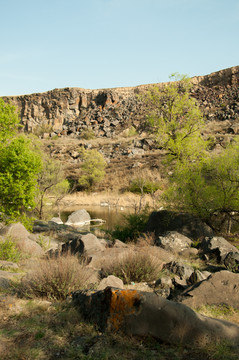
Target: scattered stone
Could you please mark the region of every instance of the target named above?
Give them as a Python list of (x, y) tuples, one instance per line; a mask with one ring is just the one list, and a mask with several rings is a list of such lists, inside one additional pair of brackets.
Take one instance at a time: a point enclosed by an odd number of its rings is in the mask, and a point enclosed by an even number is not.
[(82, 226), (88, 223), (89, 223), (91, 218), (89, 213), (84, 209), (82, 209), (80, 210), (74, 211), (68, 218), (65, 224), (67, 225)]
[(63, 223), (60, 217), (53, 217), (50, 221), (55, 223), (58, 224), (63, 224)]
[(224, 264), (228, 270), (234, 273), (239, 273), (239, 252), (229, 252), (226, 256), (224, 260)]
[(131, 336), (152, 336), (160, 340), (169, 343), (192, 344), (202, 346), (213, 341), (226, 340), (238, 345), (239, 343), (239, 326), (226, 321), (211, 318), (198, 314), (188, 307), (182, 304), (167, 300), (153, 293), (144, 292), (135, 290), (122, 290), (108, 287), (101, 291), (77, 291), (72, 294), (72, 300), (74, 305), (78, 308), (84, 319), (95, 323), (101, 331), (122, 331)]
[(211, 274), (210, 272), (202, 272), (198, 270), (194, 270), (194, 271), (191, 275), (188, 280), (188, 284), (191, 284), (192, 285), (197, 283), (208, 278)]
[(0, 229), (0, 234), (11, 239), (11, 241), (15, 242), (20, 251), (29, 255), (34, 256), (40, 256), (44, 254), (44, 251), (39, 244), (36, 243), (36, 241), (30, 239), (31, 235), (21, 223), (15, 223), (4, 227), (4, 228)]
[(165, 250), (173, 252), (180, 252), (186, 249), (191, 247), (192, 241), (187, 237), (181, 234), (176, 231), (170, 231), (172, 232), (168, 232), (165, 236), (159, 236), (157, 240), (156, 238), (155, 245), (163, 247)]
[(90, 233), (81, 236), (81, 240), (83, 243), (84, 247), (84, 251), (86, 251), (88, 255), (91, 255), (95, 253), (96, 252), (103, 251), (105, 248), (106, 247), (102, 245), (100, 241), (94, 234)]
[(116, 288), (124, 289), (124, 285), (122, 280), (120, 278), (116, 277), (113, 275), (109, 275), (108, 277), (101, 280), (97, 288), (97, 290), (103, 290), (108, 286)]
[(229, 252), (238, 252), (238, 249), (232, 245), (226, 240), (222, 237), (212, 236), (214, 237), (205, 237), (201, 243), (201, 249), (202, 247), (204, 253), (209, 255), (211, 257), (216, 259), (218, 263), (222, 263)]
[(180, 295), (176, 300), (181, 302), (186, 305), (195, 308), (197, 308), (203, 305), (220, 305), (225, 304), (234, 308), (239, 309), (239, 274), (235, 274), (226, 270), (220, 271), (210, 275), (207, 279), (195, 284)]
[(188, 280), (194, 271), (193, 267), (192, 267), (181, 262), (173, 261), (168, 263), (163, 266), (163, 269), (166, 269), (173, 273), (173, 274), (178, 275), (181, 280), (184, 279), (185, 281)]

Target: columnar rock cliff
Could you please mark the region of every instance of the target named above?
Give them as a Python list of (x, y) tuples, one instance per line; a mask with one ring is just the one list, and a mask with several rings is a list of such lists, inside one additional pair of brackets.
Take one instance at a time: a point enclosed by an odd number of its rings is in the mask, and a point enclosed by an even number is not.
[[(139, 93), (145, 91), (151, 85), (142, 85), (142, 86), (123, 88), (93, 90), (89, 90), (78, 88), (72, 88), (56, 89), (43, 93), (10, 97), (4, 97), (4, 100), (11, 101), (19, 110), (22, 123), (26, 131), (31, 132), (37, 132), (45, 136), (65, 136), (78, 137), (83, 131), (91, 129), (97, 137), (111, 137), (120, 132), (125, 128), (131, 125), (137, 126), (140, 119), (140, 102), (137, 96)], [(212, 121), (224, 121), (224, 131), (233, 133), (237, 133), (239, 128), (239, 66), (230, 68), (216, 72), (209, 75), (191, 78), (194, 84), (192, 95), (199, 100), (201, 106), (206, 118)], [(164, 84), (157, 84), (161, 86)]]

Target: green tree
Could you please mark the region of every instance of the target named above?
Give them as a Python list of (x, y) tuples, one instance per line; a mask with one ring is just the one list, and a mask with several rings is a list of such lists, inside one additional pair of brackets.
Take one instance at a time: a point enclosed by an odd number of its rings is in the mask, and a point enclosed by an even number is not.
[(230, 145), (219, 154), (209, 154), (203, 159), (192, 162), (188, 162), (178, 163), (171, 180), (171, 184), (166, 193), (166, 199), (168, 204), (177, 209), (193, 213), (200, 217), (217, 230), (225, 229), (227, 223), (227, 231), (230, 232), (231, 219), (237, 218), (239, 214), (239, 139)]
[(5, 103), (1, 97), (0, 100), (0, 142), (2, 143), (10, 138), (11, 138), (16, 134), (18, 129), (20, 126), (20, 121), (15, 107), (10, 103)]
[(99, 151), (93, 149), (91, 150), (85, 150), (83, 147), (80, 153), (81, 153), (81, 157), (82, 163), (80, 169), (81, 171), (81, 175), (78, 181), (80, 186), (88, 190), (90, 190), (98, 183), (102, 181), (105, 175), (105, 172), (106, 162), (103, 157), (103, 155), (98, 152)]
[(69, 190), (69, 182), (65, 178), (64, 172), (62, 168), (61, 163), (57, 161), (52, 159), (48, 156), (44, 154), (43, 160), (43, 164), (42, 169), (38, 175), (37, 182), (36, 205), (35, 210), (37, 213), (39, 218), (42, 219), (44, 216), (45, 205), (48, 200), (49, 195), (53, 196), (55, 205), (58, 207), (58, 212), (60, 212), (59, 201), (66, 195)]
[(5, 143), (0, 143), (0, 211), (11, 217), (17, 217), (24, 213), (25, 211), (33, 208), (37, 181), (37, 175), (41, 168), (41, 159), (39, 155), (35, 150), (30, 140), (23, 135), (15, 137)]
[(37, 175), (41, 168), (41, 159), (39, 154), (36, 150), (31, 140), (23, 135), (19, 135), (18, 131), (21, 126), (19, 118), (15, 107), (10, 103), (6, 103), (0, 98), (0, 211), (9, 217), (15, 219), (20, 217), (24, 218), (24, 215), (27, 210), (31, 210), (34, 206), (34, 202), (36, 187)]
[(177, 81), (172, 82), (161, 87), (153, 86), (149, 90), (143, 99), (148, 110), (147, 122), (154, 134), (159, 146), (166, 150), (171, 158), (181, 159), (199, 155), (205, 148), (206, 144), (201, 135), (201, 131), (204, 124), (203, 116), (195, 99), (190, 96), (190, 90), (192, 86), (190, 80), (185, 76), (181, 76), (177, 74), (173, 74), (170, 78)]

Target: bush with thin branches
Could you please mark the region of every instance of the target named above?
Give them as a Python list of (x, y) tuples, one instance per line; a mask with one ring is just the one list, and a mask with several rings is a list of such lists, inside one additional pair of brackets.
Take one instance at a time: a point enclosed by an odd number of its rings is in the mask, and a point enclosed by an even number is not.
[(149, 282), (155, 280), (159, 277), (160, 273), (161, 267), (160, 263), (154, 258), (150, 256), (146, 253), (142, 251), (134, 252), (133, 251), (117, 259), (105, 264), (102, 268), (102, 274), (104, 278), (110, 275), (113, 275), (120, 278), (126, 284), (133, 282)]
[(19, 285), (20, 294), (29, 298), (40, 297), (52, 300), (65, 300), (70, 293), (77, 290), (85, 288), (89, 282), (91, 274), (79, 261), (78, 257), (68, 254), (57, 257), (42, 259), (38, 262), (21, 282), (20, 287)]

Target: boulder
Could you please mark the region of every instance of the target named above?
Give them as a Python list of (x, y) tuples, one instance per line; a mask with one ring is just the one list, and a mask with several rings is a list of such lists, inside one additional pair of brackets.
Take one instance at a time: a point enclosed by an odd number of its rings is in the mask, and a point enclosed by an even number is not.
[(11, 238), (11, 240), (16, 240), (16, 241), (20, 240), (24, 240), (28, 238), (30, 235), (30, 234), (24, 226), (19, 222), (18, 223), (14, 223), (4, 227), (1, 229), (0, 230), (0, 235)]
[(228, 270), (233, 272), (235, 273), (239, 273), (239, 252), (229, 252), (226, 256), (224, 260), (224, 264)]
[(83, 242), (84, 246), (84, 250), (90, 255), (94, 254), (95, 252), (102, 251), (106, 248), (105, 247), (95, 235), (91, 233), (87, 233), (89, 234), (83, 235), (81, 237), (81, 241)]
[(190, 214), (186, 213), (177, 213), (172, 211), (164, 210), (159, 211), (155, 211), (151, 214), (144, 230), (146, 232), (154, 232), (156, 236), (163, 235), (169, 231), (176, 231), (181, 234), (182, 234), (191, 239), (196, 240), (202, 237), (209, 236), (213, 236), (213, 232), (211, 228), (207, 225), (200, 219)]
[(229, 252), (238, 252), (238, 249), (234, 246), (230, 244), (227, 240), (222, 237), (219, 237), (215, 236), (213, 237), (205, 237), (202, 241), (200, 246), (205, 254), (207, 254), (211, 257), (217, 258), (216, 259), (218, 263), (223, 263), (223, 261)]
[(155, 245), (160, 246), (169, 251), (178, 253), (186, 249), (191, 247), (192, 241), (192, 240), (176, 231), (170, 231), (172, 232), (168, 232), (165, 236), (159, 236), (157, 240), (155, 241)]
[(11, 239), (11, 241), (15, 242), (20, 251), (32, 256), (40, 256), (44, 254), (44, 251), (39, 244), (35, 241), (31, 239), (31, 235), (21, 223), (15, 223), (7, 226), (6, 226), (0, 230), (0, 235), (3, 235), (6, 239), (6, 237), (10, 239)]
[(194, 271), (193, 267), (192, 267), (181, 262), (173, 261), (170, 262), (164, 265), (163, 268), (168, 270), (179, 277), (181, 279), (188, 280)]
[(63, 223), (60, 217), (54, 217), (49, 221), (59, 224), (63, 224)]
[(81, 256), (84, 252), (84, 244), (81, 239), (81, 236), (78, 236), (78, 238), (76, 238), (73, 240), (71, 240), (63, 244), (62, 243), (61, 252), (64, 253), (70, 253), (74, 255), (78, 255)]
[(124, 289), (124, 285), (122, 280), (120, 278), (116, 277), (113, 275), (109, 275), (108, 277), (101, 280), (97, 288), (97, 290), (103, 290), (108, 286), (116, 288)]
[(239, 326), (226, 321), (211, 318), (198, 314), (185, 305), (171, 301), (151, 293), (129, 289), (125, 290), (108, 287), (101, 291), (77, 291), (72, 294), (72, 299), (73, 303), (79, 310), (84, 319), (95, 323), (102, 332), (106, 330), (115, 332), (122, 331), (131, 336), (152, 336), (162, 341), (170, 343), (201, 345), (202, 346), (213, 341), (224, 340), (229, 341), (237, 345), (239, 344)]
[(90, 215), (85, 209), (81, 209), (81, 210), (74, 211), (71, 215), (69, 215), (66, 223), (65, 224), (67, 225), (82, 226), (88, 223), (89, 223), (90, 219), (91, 219)]
[(234, 308), (239, 309), (239, 274), (235, 274), (226, 270), (224, 270), (210, 275), (207, 279), (197, 283), (179, 295), (176, 300), (181, 302), (186, 305), (195, 308), (199, 307), (203, 305), (218, 305), (225, 304)]

